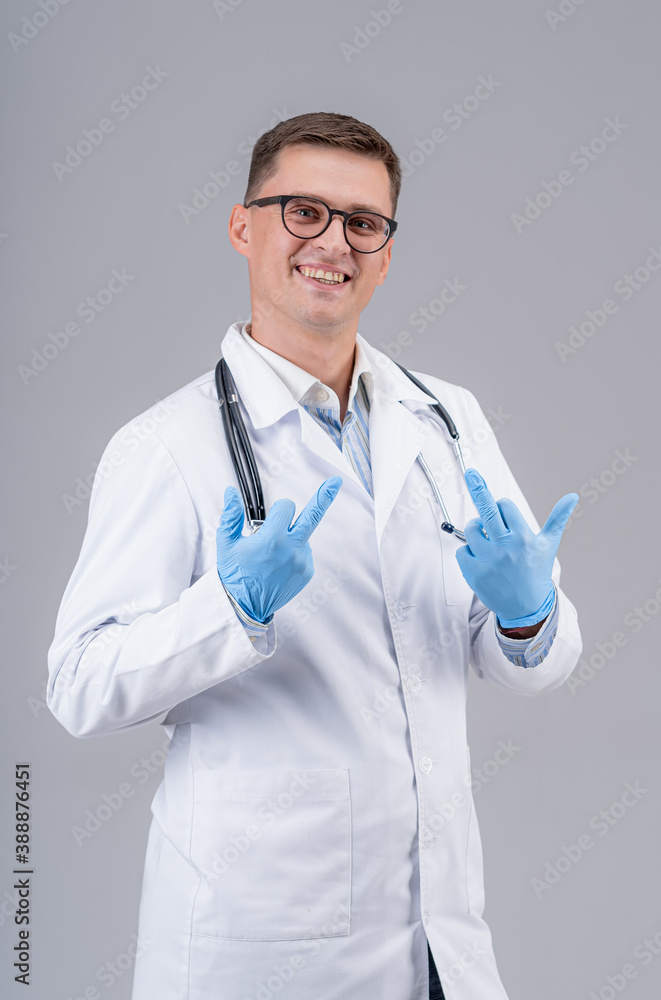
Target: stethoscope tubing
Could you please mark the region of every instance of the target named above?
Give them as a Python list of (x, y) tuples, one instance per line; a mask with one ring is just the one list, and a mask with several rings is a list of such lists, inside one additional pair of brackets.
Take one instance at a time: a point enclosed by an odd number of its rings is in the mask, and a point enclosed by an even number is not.
[[(459, 441), (459, 434), (455, 424), (448, 412), (433, 393), (419, 380), (403, 366), (396, 362), (395, 363), (401, 369), (416, 386), (435, 400), (430, 406), (440, 417), (444, 423), (452, 440), (453, 448), (463, 474), (465, 475), (466, 469)], [(439, 504), (444, 520), (440, 527), (448, 534), (453, 534), (463, 542), (467, 543), (464, 533), (453, 525), (437, 484), (422, 453), (418, 453), (417, 458), (423, 469), (436, 499)]]
[(239, 396), (227, 362), (222, 357), (216, 366), (215, 375), (218, 403), (221, 412), (226, 437), (248, 517), (249, 523), (253, 531), (265, 521), (266, 515), (261, 480), (250, 442), (239, 407)]
[(442, 530), (449, 534), (453, 534), (461, 541), (466, 543), (466, 539), (464, 533), (453, 525), (437, 484), (422, 453), (418, 453), (417, 459), (421, 465), (429, 482), (435, 497), (441, 509), (444, 520), (441, 525)]

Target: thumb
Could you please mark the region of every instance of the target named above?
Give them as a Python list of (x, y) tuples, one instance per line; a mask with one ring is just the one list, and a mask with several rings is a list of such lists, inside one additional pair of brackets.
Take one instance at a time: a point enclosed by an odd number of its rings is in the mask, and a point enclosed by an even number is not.
[(228, 486), (225, 491), (224, 497), (225, 505), (221, 513), (219, 531), (223, 537), (229, 541), (234, 541), (241, 535), (244, 522), (244, 509), (242, 500), (239, 492), (236, 487)]
[(555, 505), (549, 515), (540, 533), (559, 544), (560, 539), (567, 522), (579, 500), (579, 496), (575, 493), (569, 493), (562, 497)]

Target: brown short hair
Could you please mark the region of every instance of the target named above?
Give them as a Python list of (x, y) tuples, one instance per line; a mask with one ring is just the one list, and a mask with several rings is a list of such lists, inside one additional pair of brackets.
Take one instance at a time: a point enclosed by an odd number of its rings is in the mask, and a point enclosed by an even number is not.
[(402, 178), (400, 162), (390, 143), (372, 127), (348, 115), (326, 112), (312, 112), (293, 117), (279, 123), (260, 137), (253, 149), (244, 205), (255, 197), (263, 185), (277, 170), (279, 152), (287, 146), (301, 144), (338, 148), (364, 155), (383, 162), (389, 175), (393, 217), (396, 211)]

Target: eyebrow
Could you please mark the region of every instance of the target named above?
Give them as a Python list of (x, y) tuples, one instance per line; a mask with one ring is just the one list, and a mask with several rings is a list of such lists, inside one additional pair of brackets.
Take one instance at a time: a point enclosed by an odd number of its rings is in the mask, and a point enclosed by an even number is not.
[[(365, 211), (370, 211), (388, 218), (379, 208), (371, 205), (354, 203), (347, 210), (348, 212)], [(293, 196), (313, 198), (323, 201), (318, 195), (305, 192), (298, 192)]]

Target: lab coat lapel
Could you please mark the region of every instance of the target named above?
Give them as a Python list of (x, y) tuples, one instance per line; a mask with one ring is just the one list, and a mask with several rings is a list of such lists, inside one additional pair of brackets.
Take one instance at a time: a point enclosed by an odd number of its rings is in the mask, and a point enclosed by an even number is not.
[(328, 432), (323, 429), (310, 415), (304, 411), (300, 413), (301, 419), (302, 443), (337, 470), (332, 474), (342, 475), (343, 480), (349, 478), (355, 481), (361, 490), (366, 489), (346, 457), (333, 440)]
[(420, 419), (414, 411), (422, 409), (426, 411), (434, 399), (416, 386), (392, 359), (374, 347), (359, 334), (357, 334), (374, 376), (373, 392), (369, 420), (369, 436), (375, 506), (375, 525), (377, 544), (380, 548), (383, 531), (416, 459), (428, 437), (435, 429), (430, 421)]
[(274, 424), (288, 412), (298, 409), (298, 405), (286, 387), (261, 356), (254, 351), (244, 342), (236, 324), (232, 324), (222, 342), (222, 352), (231, 370), (241, 402), (246, 411), (254, 429), (260, 429)]
[(369, 425), (370, 446), (375, 507), (375, 525), (378, 548), (385, 526), (413, 465), (430, 431), (429, 425), (419, 419), (393, 394), (379, 391), (377, 378), (370, 412)]

